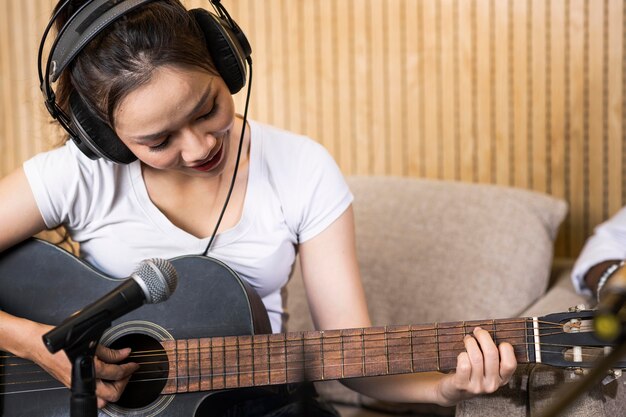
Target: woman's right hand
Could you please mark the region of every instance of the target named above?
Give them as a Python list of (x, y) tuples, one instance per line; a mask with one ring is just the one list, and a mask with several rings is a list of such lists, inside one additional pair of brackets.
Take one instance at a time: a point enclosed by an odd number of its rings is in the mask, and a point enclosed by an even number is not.
[[(96, 392), (98, 408), (102, 408), (109, 402), (114, 402), (119, 399), (132, 373), (138, 369), (139, 365), (131, 362), (123, 364), (118, 364), (128, 357), (131, 352), (130, 348), (115, 350), (98, 345), (94, 362), (96, 377)], [(42, 336), (54, 327), (37, 323), (33, 323), (32, 336), (28, 339), (32, 341), (29, 357), (25, 358), (36, 363), (56, 379), (69, 388), (71, 384), (71, 363), (64, 351), (60, 351), (54, 354), (49, 353), (43, 342)]]

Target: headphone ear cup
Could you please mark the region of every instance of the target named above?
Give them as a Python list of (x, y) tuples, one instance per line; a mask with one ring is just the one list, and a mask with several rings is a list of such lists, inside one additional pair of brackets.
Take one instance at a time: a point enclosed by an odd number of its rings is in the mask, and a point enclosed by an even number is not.
[(112, 129), (105, 123), (100, 120), (85, 104), (80, 95), (76, 92), (71, 92), (69, 103), (70, 110), (69, 115), (73, 129), (77, 136), (70, 135), (80, 150), (91, 159), (103, 158), (119, 164), (127, 164), (137, 159), (135, 155), (131, 152)]
[(203, 9), (194, 9), (189, 11), (198, 24), (204, 35), (209, 53), (219, 74), (222, 78), (230, 90), (231, 94), (237, 93), (246, 83), (246, 73), (245, 60), (250, 54), (250, 46), (243, 32), (237, 27), (233, 27), (224, 20), (209, 12)]

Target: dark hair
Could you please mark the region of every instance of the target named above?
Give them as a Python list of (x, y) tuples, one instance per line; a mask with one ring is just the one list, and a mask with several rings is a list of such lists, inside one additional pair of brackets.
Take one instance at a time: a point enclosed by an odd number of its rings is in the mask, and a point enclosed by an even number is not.
[[(128, 93), (149, 82), (156, 69), (167, 65), (181, 67), (199, 67), (217, 75), (206, 45), (204, 37), (195, 20), (178, 0), (158, 0), (146, 4), (120, 18), (91, 41), (70, 64), (60, 78), (56, 89), (57, 99), (62, 108), (67, 111), (69, 96), (75, 89), (92, 112), (113, 128), (114, 122), (113, 116), (117, 105)], [(86, 0), (72, 1), (55, 23), (58, 31)]]

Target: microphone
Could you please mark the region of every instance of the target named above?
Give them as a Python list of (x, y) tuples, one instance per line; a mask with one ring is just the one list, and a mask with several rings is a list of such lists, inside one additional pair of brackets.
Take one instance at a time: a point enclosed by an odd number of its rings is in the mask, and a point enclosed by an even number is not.
[(594, 320), (594, 329), (597, 336), (604, 341), (614, 342), (619, 339), (623, 339), (626, 334), (625, 330), (626, 324), (626, 269), (620, 265), (603, 287), (600, 293), (601, 296), (598, 303)]
[(141, 262), (133, 274), (115, 289), (91, 304), (64, 320), (60, 325), (43, 335), (43, 340), (49, 351), (53, 353), (82, 341), (99, 331), (109, 327), (114, 320), (132, 311), (145, 303), (151, 304), (159, 303), (168, 299), (176, 288), (178, 279), (177, 272), (169, 261), (162, 259), (149, 259)]

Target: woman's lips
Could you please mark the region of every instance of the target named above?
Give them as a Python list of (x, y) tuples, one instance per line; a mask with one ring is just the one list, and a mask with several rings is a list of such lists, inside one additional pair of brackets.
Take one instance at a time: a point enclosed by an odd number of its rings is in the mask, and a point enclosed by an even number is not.
[(212, 169), (218, 165), (221, 160), (223, 147), (221, 147), (218, 151), (213, 157), (209, 159), (204, 163), (200, 165), (192, 167), (192, 169), (200, 171), (208, 171)]

